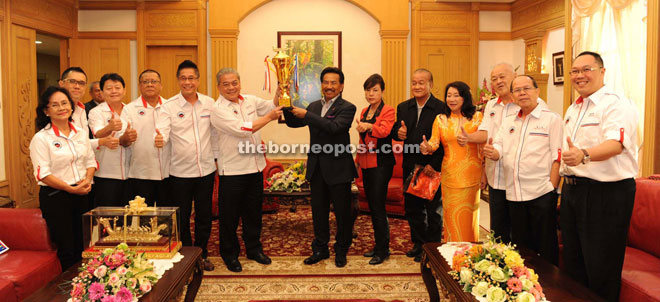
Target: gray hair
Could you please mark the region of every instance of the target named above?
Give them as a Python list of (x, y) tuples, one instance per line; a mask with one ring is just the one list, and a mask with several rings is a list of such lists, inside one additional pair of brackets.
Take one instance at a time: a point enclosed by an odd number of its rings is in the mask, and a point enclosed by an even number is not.
[(432, 85), (433, 81), (433, 77), (432, 72), (425, 68), (418, 68), (412, 73), (415, 74), (423, 72), (428, 74), (429, 76), (429, 81)]
[(90, 94), (94, 91), (93, 90), (94, 85), (99, 85), (100, 87), (100, 82), (98, 81), (93, 81), (95, 82), (91, 82), (89, 85), (89, 92)]
[(498, 67), (499, 66), (504, 66), (513, 74), (515, 74), (514, 70), (514, 66), (513, 68), (512, 64), (505, 62), (499, 62), (501, 63), (497, 63), (492, 69), (494, 69)]
[(216, 75), (217, 84), (218, 84), (219, 86), (221, 77), (227, 74), (235, 74), (240, 81), (240, 74), (233, 68), (229, 67), (225, 67), (225, 68), (220, 69)]

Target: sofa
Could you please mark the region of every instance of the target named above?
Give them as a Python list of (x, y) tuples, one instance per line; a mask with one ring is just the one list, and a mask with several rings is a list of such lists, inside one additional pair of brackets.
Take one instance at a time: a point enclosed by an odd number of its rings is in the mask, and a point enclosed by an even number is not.
[(8, 251), (0, 255), (0, 301), (6, 302), (21, 301), (37, 290), (45, 285), (61, 273), (61, 267), (57, 257), (55, 248), (51, 243), (46, 224), (39, 209), (20, 209), (0, 208), (0, 239), (9, 247)]
[(637, 178), (636, 183), (636, 193), (634, 207), (629, 228), (628, 239), (622, 273), (622, 280), (620, 298), (620, 302), (660, 302), (660, 182), (660, 174), (646, 178)]
[[(388, 189), (386, 201), (386, 211), (388, 215), (405, 216), (404, 204), (403, 185), (402, 153), (394, 153), (396, 162), (391, 179), (388, 185)], [(355, 181), (359, 191), (358, 197), (359, 209), (364, 212), (369, 212), (369, 208), (362, 179), (361, 169), (358, 169), (358, 177)], [(398, 145), (402, 146), (403, 143), (398, 141), (393, 141), (394, 145)], [(399, 147), (393, 147), (394, 150), (399, 149)]]

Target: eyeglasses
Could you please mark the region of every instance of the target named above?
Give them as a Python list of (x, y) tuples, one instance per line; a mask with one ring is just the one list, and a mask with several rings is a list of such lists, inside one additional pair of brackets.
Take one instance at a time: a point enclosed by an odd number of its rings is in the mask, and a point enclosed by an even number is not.
[(197, 79), (199, 78), (197, 77), (179, 77), (178, 80), (182, 82), (188, 82), (186, 81), (192, 82)]
[(570, 75), (572, 76), (576, 76), (580, 74), (580, 73), (585, 74), (589, 73), (589, 72), (597, 70), (601, 68), (602, 67), (585, 67), (581, 69), (574, 69), (569, 72)]
[(71, 105), (67, 100), (67, 102), (57, 103), (53, 103), (46, 106), (49, 108), (55, 109), (66, 108), (70, 108), (71, 106)]
[(528, 87), (518, 88), (512, 90), (512, 93), (517, 94), (519, 94), (524, 91), (527, 94), (532, 90), (537, 88), (529, 86)]
[(74, 79), (64, 79), (63, 81), (72, 85), (76, 85), (77, 84), (79, 86), (86, 86), (86, 81), (78, 81)]
[[(139, 82), (144, 85), (150, 85), (148, 84), (155, 85), (159, 83), (161, 82), (158, 80), (144, 80)], [(180, 80), (185, 81), (184, 78), (180, 78)]]

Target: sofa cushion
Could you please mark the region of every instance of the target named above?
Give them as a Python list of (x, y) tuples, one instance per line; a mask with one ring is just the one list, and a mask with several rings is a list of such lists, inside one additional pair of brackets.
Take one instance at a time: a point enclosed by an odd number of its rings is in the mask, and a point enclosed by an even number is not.
[(7, 302), (17, 302), (18, 300), (15, 293), (13, 284), (10, 280), (2, 279), (0, 276), (0, 301)]
[[(660, 259), (639, 249), (627, 247), (626, 250), (622, 274), (622, 279), (620, 301), (627, 301), (644, 302), (651, 301), (660, 302)], [(648, 237), (652, 240), (658, 237)]]
[(628, 236), (628, 245), (646, 252), (660, 259), (660, 240), (650, 240), (650, 238), (660, 238), (660, 209), (660, 181), (643, 178), (638, 178), (636, 181), (636, 193), (633, 211)]
[(60, 264), (55, 252), (46, 251), (10, 250), (0, 256), (0, 275), (3, 278), (12, 282), (18, 299), (21, 300), (26, 298), (32, 293), (46, 284), (59, 275), (61, 271)]
[(0, 208), (0, 239), (12, 250), (33, 250), (37, 251), (44, 250), (55, 250), (51, 243), (46, 223), (42, 216), (40, 209), (18, 209)]

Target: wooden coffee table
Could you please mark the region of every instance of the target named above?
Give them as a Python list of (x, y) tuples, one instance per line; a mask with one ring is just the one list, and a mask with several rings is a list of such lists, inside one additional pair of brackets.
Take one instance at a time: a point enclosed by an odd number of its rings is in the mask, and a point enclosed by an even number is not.
[[(179, 262), (174, 264), (153, 287), (151, 292), (140, 298), (140, 302), (163, 302), (172, 300), (176, 300), (181, 293), (185, 285), (187, 285), (187, 290), (185, 294), (185, 301), (190, 302), (194, 301), (202, 280), (203, 274), (203, 268), (201, 255), (203, 251), (198, 247), (184, 247), (179, 252), (185, 257)], [(70, 268), (55, 279), (28, 297), (24, 302), (64, 302), (68, 300), (71, 287), (70, 285), (64, 286), (66, 282), (77, 276), (81, 262)]]
[[(552, 302), (599, 302), (604, 300), (562, 272), (555, 266), (549, 263), (531, 251), (523, 248), (520, 252), (525, 261), (526, 266), (533, 269), (539, 276), (539, 281), (548, 300)], [(477, 302), (476, 298), (470, 293), (464, 292), (459, 284), (448, 273), (451, 269), (445, 260), (440, 254), (437, 249), (440, 243), (428, 243), (423, 246), (423, 253), (421, 263), (421, 271), (423, 279), (430, 297), (430, 302), (435, 302), (440, 301), (441, 294), (444, 301), (446, 299), (453, 302)], [(438, 284), (440, 284), (440, 292), (438, 289)]]

